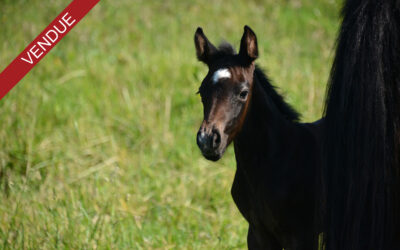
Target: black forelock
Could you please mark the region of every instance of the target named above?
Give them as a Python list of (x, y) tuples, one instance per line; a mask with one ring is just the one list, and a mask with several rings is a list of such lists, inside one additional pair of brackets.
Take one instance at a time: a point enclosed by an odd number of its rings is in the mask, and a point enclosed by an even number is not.
[(236, 52), (233, 46), (229, 43), (225, 41), (223, 42), (221, 42), (218, 47), (218, 52), (219, 50), (220, 55), (235, 55), (236, 53)]

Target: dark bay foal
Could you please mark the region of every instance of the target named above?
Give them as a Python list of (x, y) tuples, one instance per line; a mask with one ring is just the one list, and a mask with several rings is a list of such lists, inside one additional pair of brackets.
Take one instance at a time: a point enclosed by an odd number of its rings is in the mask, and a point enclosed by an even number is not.
[(209, 71), (203, 81), (199, 90), (204, 108), (204, 119), (197, 135), (197, 143), (204, 157), (213, 161), (220, 159), (229, 144), (233, 141), (237, 165), (237, 169), (232, 189), (232, 196), (238, 208), (249, 224), (248, 245), (249, 249), (315, 249), (318, 244), (318, 236), (315, 232), (314, 212), (317, 168), (320, 164), (320, 139), (321, 121), (309, 124), (298, 122), (299, 116), (283, 99), (275, 90), (263, 72), (255, 66), (255, 60), (258, 56), (258, 50), (256, 36), (250, 28), (245, 26), (238, 55), (229, 44), (224, 44), (217, 48), (207, 39), (200, 27), (195, 34), (195, 44), (198, 59), (208, 65)]

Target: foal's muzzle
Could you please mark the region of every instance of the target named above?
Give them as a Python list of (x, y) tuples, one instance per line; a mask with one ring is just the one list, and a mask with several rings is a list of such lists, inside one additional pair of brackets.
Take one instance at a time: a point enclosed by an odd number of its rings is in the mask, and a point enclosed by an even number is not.
[(216, 161), (220, 159), (221, 155), (219, 152), (219, 147), (221, 143), (221, 135), (218, 130), (214, 129), (210, 132), (207, 133), (204, 128), (200, 128), (199, 132), (197, 134), (197, 143), (204, 157), (209, 160)]

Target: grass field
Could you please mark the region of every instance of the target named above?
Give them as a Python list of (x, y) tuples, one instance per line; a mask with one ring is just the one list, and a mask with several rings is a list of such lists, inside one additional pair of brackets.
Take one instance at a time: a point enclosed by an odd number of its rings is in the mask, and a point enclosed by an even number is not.
[[(340, 1), (260, 0), (207, 1), (195, 0), (182, 1), (128, 0), (108, 1), (102, 0), (0, 103), (0, 249), (7, 249), (171, 249), (229, 249), (246, 247), (247, 225), (235, 206), (230, 195), (230, 189), (235, 169), (234, 155), (231, 148), (220, 162), (212, 163), (203, 159), (195, 143), (195, 135), (202, 119), (202, 106), (196, 92), (208, 68), (196, 61), (193, 40), (194, 30), (201, 25), (207, 35), (215, 44), (225, 39), (238, 47), (244, 25), (249, 24), (257, 34), (260, 53), (259, 65), (266, 70), (288, 102), (303, 114), (303, 121), (312, 121), (320, 117), (339, 19)], [(71, 0), (1, 0), (0, 5), (0, 69), (5, 68), (58, 14)]]

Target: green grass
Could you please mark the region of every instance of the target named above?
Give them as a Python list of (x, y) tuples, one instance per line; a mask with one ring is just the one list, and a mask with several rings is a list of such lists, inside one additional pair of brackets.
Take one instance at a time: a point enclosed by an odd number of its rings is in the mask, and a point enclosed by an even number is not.
[[(339, 19), (339, 2), (331, 0), (249, 1), (210, 1), (192, 0), (186, 1), (124, 0), (112, 1), (102, 0), (0, 103), (0, 249), (51, 249), (55, 248), (78, 249), (170, 249), (229, 249), (246, 247), (247, 225), (235, 206), (230, 195), (230, 189), (235, 169), (234, 155), (231, 148), (217, 164), (203, 159), (195, 143), (195, 135), (202, 119), (202, 106), (196, 92), (207, 70), (205, 66), (196, 61), (193, 40), (194, 30), (201, 25), (207, 35), (215, 44), (225, 38), (237, 47), (245, 24), (253, 28), (258, 36), (260, 54), (259, 65), (265, 69), (289, 102), (303, 114), (303, 121), (312, 121), (320, 117)], [(0, 69), (5, 68), (70, 1), (30, 0), (2, 0), (0, 4)]]

